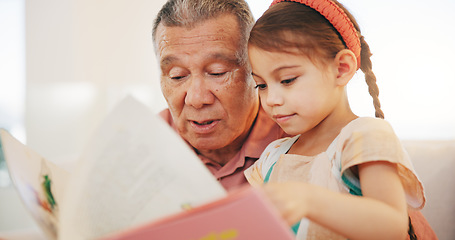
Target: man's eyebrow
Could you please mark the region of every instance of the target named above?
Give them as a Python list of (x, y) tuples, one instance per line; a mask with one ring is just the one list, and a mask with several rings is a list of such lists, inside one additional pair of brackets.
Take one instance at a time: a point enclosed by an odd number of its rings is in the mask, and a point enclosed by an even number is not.
[[(212, 53), (214, 54), (210, 54), (204, 59), (208, 59), (214, 61), (221, 61), (226, 62), (233, 65), (240, 65), (240, 60), (235, 56), (230, 56), (226, 54), (220, 53)], [(160, 61), (160, 65), (161, 69), (165, 69), (168, 66), (175, 62), (176, 62), (180, 61), (178, 57), (173, 55), (163, 57)]]
[(213, 53), (215, 54), (211, 54), (209, 58), (224, 61), (233, 64), (239, 64), (240, 62), (238, 58), (239, 57), (233, 56), (232, 57), (230, 56), (225, 54), (219, 53)]
[(160, 66), (162, 69), (166, 68), (166, 66), (171, 64), (171, 63), (176, 61), (178, 58), (174, 56), (167, 56), (163, 58), (162, 58), (160, 62)]

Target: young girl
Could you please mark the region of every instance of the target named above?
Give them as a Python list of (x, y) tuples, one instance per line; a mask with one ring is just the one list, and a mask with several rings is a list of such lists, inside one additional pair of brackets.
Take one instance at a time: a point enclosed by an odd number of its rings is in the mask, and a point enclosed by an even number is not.
[[(257, 84), (262, 107), (292, 137), (278, 140), (270, 144), (256, 163), (244, 172), (250, 184), (258, 186), (268, 182), (264, 187), (265, 192), (286, 219), (293, 227), (298, 239), (405, 239), (408, 231), (408, 208), (421, 209), (425, 202), (422, 183), (418, 179), (409, 160), (391, 126), (384, 120), (379, 101), (376, 80), (371, 68), (370, 51), (354, 19), (340, 3), (329, 0), (298, 0), (290, 1), (276, 0), (253, 27), (249, 41), (249, 54), (253, 76)], [(363, 71), (373, 100), (377, 118), (358, 117), (351, 111), (345, 87), (359, 68)]]

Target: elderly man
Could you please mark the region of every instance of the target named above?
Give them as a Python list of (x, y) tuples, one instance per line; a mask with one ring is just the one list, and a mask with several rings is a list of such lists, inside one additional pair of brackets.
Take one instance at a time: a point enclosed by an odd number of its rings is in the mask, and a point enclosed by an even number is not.
[(258, 159), (263, 150), (269, 142), (283, 136), (283, 131), (266, 116), (260, 109), (258, 96), (247, 59), (247, 39), (254, 20), (247, 4), (244, 0), (188, 1), (172, 0), (167, 2), (159, 13), (153, 29), (153, 37), (161, 69), (161, 89), (170, 108), (160, 114), (193, 148), (212, 173), (227, 190), (247, 182), (242, 172)]
[[(161, 70), (161, 88), (169, 107), (160, 114), (193, 148), (203, 162), (226, 189), (231, 189), (246, 183), (243, 171), (258, 159), (264, 149), (271, 141), (284, 136), (284, 132), (261, 110), (258, 97), (247, 59), (247, 40), (254, 21), (250, 10), (245, 0), (169, 0), (159, 12), (153, 27), (153, 39)], [(410, 214), (419, 239), (437, 239), (433, 231), (421, 213), (413, 211)]]

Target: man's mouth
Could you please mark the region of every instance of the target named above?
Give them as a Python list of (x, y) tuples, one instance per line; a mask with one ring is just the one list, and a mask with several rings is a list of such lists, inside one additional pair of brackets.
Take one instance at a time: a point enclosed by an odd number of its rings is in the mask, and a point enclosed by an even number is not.
[(210, 133), (216, 129), (216, 127), (220, 121), (215, 119), (214, 120), (198, 121), (190, 121), (192, 129), (195, 133), (202, 134), (206, 134)]
[(201, 126), (212, 124), (214, 121), (215, 120), (211, 120), (209, 121), (201, 122), (193, 121), (194, 124)]

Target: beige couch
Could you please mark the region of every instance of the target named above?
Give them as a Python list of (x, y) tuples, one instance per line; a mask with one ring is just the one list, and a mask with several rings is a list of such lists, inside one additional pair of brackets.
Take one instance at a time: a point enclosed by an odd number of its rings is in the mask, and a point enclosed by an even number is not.
[[(427, 203), (422, 211), (433, 228), (440, 240), (455, 240), (455, 225), (455, 140), (450, 141), (403, 141), (403, 145), (407, 149), (419, 177), (424, 184), (427, 198)], [(0, 189), (0, 198), (1, 202), (0, 211), (0, 239), (16, 240), (29, 239), (44, 239), (44, 238), (23, 208), (13, 189)]]
[(440, 240), (455, 240), (455, 147), (455, 140), (446, 141), (403, 141), (403, 145), (407, 150), (411, 158), (418, 175), (420, 179), (423, 183), (425, 188), (427, 202), (422, 212), (429, 222)]

